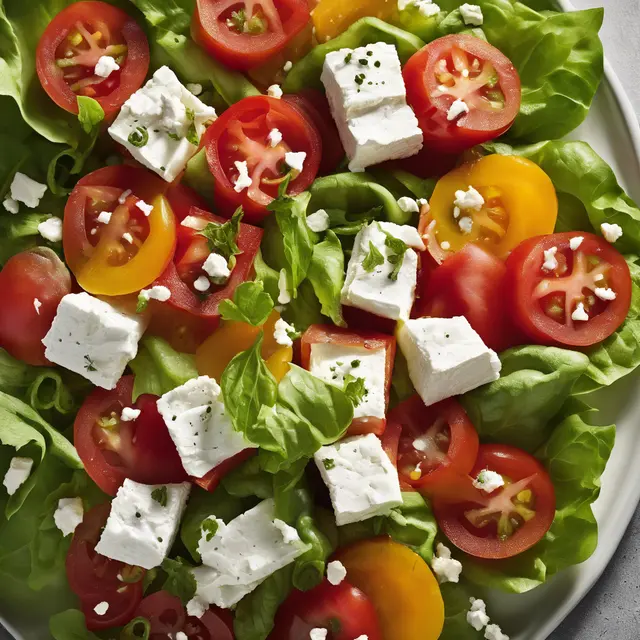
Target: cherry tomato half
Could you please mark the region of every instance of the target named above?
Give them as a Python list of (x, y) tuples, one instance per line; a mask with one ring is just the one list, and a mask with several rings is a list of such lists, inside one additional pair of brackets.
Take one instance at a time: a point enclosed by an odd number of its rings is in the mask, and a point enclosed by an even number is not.
[[(304, 368), (310, 370), (312, 347), (316, 344), (328, 344), (347, 349), (358, 349), (374, 351), (385, 349), (385, 407), (388, 406), (390, 387), (396, 349), (396, 341), (395, 337), (378, 333), (362, 331), (354, 332), (331, 325), (311, 325), (303, 335), (301, 339), (301, 363)], [(379, 436), (384, 432), (386, 425), (386, 419), (373, 416), (363, 416), (354, 418), (347, 433), (354, 435), (373, 433)], [(352, 376), (357, 377), (357, 368), (352, 370)]]
[[(258, 222), (268, 214), (267, 207), (278, 194), (279, 185), (290, 175), (291, 180), (287, 191), (288, 195), (297, 195), (306, 189), (316, 177), (322, 155), (322, 139), (313, 122), (303, 113), (283, 100), (262, 96), (247, 97), (233, 105), (218, 118), (207, 130), (203, 138), (209, 168), (213, 176), (216, 203), (223, 215), (230, 217), (239, 205), (243, 207), (246, 221)], [(301, 173), (288, 167), (285, 162), (286, 152), (306, 153)], [(251, 185), (240, 190), (236, 183), (240, 175), (238, 165), (246, 161)], [(268, 136), (275, 128), (282, 134), (282, 141), (273, 147)]]
[(276, 616), (274, 629), (268, 638), (272, 640), (309, 640), (311, 629), (324, 629), (328, 631), (327, 640), (353, 640), (364, 635), (369, 640), (382, 640), (380, 629), (375, 608), (369, 599), (363, 592), (344, 581), (335, 587), (326, 580), (313, 589), (305, 592), (294, 590), (280, 608)]
[[(84, 1), (69, 5), (54, 17), (49, 23), (40, 39), (36, 53), (36, 70), (42, 86), (51, 99), (64, 110), (78, 114), (77, 96), (91, 97), (100, 103), (107, 117), (115, 113), (130, 96), (140, 88), (145, 79), (149, 65), (149, 46), (144, 32), (134, 19), (122, 10), (104, 2)], [(119, 68), (105, 78), (94, 73), (96, 65), (102, 56), (108, 56), (114, 59)]]
[[(157, 397), (149, 395), (140, 396), (136, 402), (132, 402), (134, 376), (124, 376), (113, 391), (95, 389), (87, 398), (78, 412), (74, 425), (74, 443), (89, 475), (100, 488), (110, 495), (115, 495), (125, 478), (147, 484), (175, 483), (185, 481), (187, 477), (174, 444), (156, 406)], [(124, 407), (138, 408), (142, 413), (136, 420), (123, 421), (120, 417)]]
[(442, 532), (458, 548), (472, 556), (488, 559), (502, 559), (512, 557), (525, 551), (541, 540), (550, 527), (555, 517), (555, 492), (550, 477), (540, 462), (525, 452), (507, 445), (481, 445), (471, 476), (476, 477), (482, 471), (487, 469), (503, 475), (505, 486), (495, 490), (478, 502), (464, 502), (456, 504), (445, 504), (435, 499), (433, 504), (436, 517)]
[(192, 23), (192, 33), (195, 40), (214, 57), (232, 69), (247, 70), (264, 62), (280, 51), (306, 26), (310, 19), (310, 14), (307, 0), (198, 0)]
[[(459, 152), (497, 137), (509, 129), (519, 111), (521, 100), (521, 84), (517, 71), (509, 59), (499, 50), (480, 38), (464, 34), (456, 34), (436, 39), (411, 57), (404, 68), (403, 73), (407, 90), (407, 100), (415, 112), (424, 135), (425, 146), (447, 153)], [(452, 105), (456, 101), (463, 101), (468, 112), (453, 118)]]
[[(140, 567), (134, 567), (105, 557), (95, 552), (95, 548), (110, 512), (110, 502), (95, 507), (84, 515), (83, 522), (76, 528), (66, 559), (66, 573), (70, 588), (80, 599), (88, 630), (98, 630), (125, 624), (130, 620), (143, 595), (143, 579), (146, 572)], [(105, 614), (100, 616), (94, 611), (94, 607), (104, 601), (109, 605)]]
[[(164, 182), (144, 169), (123, 165), (101, 168), (82, 178), (75, 186), (67, 201), (63, 223), (63, 243), (66, 261), (83, 289), (92, 294), (115, 296), (136, 292), (147, 286), (161, 274), (173, 256), (176, 239), (174, 215), (166, 198), (162, 195), (167, 187)], [(147, 203), (153, 207), (149, 215), (142, 209)]]
[(0, 298), (2, 302), (2, 311), (0, 315), (0, 346), (15, 358), (36, 366), (49, 364), (44, 355), (45, 349), (42, 340), (49, 330), (61, 299), (71, 292), (71, 277), (65, 265), (51, 249), (41, 247), (28, 250), (15, 255), (8, 260), (0, 272)]
[[(622, 255), (605, 240), (591, 233), (567, 232), (534, 238), (526, 241), (516, 248), (507, 261), (507, 282), (511, 297), (510, 305), (516, 324), (538, 343), (584, 347), (599, 343), (611, 335), (625, 320), (631, 304), (632, 284), (629, 268)], [(574, 251), (571, 247), (571, 241), (577, 242), (577, 238), (582, 238)]]

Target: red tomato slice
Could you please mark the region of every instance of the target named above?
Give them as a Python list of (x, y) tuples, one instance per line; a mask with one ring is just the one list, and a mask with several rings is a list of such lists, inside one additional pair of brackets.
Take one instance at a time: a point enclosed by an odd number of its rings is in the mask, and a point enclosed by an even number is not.
[[(631, 304), (632, 283), (629, 268), (622, 255), (603, 239), (593, 234), (581, 232), (567, 232), (528, 239), (519, 245), (507, 259), (507, 285), (512, 297), (510, 303), (515, 323), (537, 343), (586, 347), (601, 342), (617, 330), (625, 320)], [(570, 248), (571, 238), (584, 238), (575, 251)], [(549, 269), (544, 268), (547, 260)], [(607, 298), (615, 295), (613, 301)]]
[[(63, 243), (66, 260), (82, 288), (91, 293), (105, 295), (123, 295), (139, 291), (161, 274), (171, 259), (175, 248), (175, 223), (173, 213), (163, 193), (168, 189), (166, 183), (144, 169), (123, 165), (102, 168), (87, 175), (77, 183), (67, 201), (63, 224)], [(154, 206), (148, 217), (141, 208), (146, 204)]]
[[(51, 99), (64, 110), (78, 114), (77, 96), (91, 97), (100, 103), (107, 117), (115, 113), (130, 96), (142, 86), (149, 67), (149, 49), (147, 39), (141, 27), (125, 12), (107, 3), (94, 1), (72, 3), (51, 20), (40, 39), (36, 53), (36, 69), (42, 86)], [(101, 56), (109, 56), (115, 59), (120, 68), (105, 78), (95, 74), (95, 66)]]
[[(95, 548), (110, 512), (110, 503), (105, 503), (94, 508), (85, 514), (82, 523), (76, 528), (66, 559), (66, 573), (71, 590), (80, 598), (88, 630), (97, 630), (126, 624), (131, 618), (143, 595), (143, 579), (146, 571), (139, 567), (132, 567), (121, 562), (109, 559), (95, 552)], [(93, 609), (100, 602), (107, 602), (109, 606), (106, 613), (100, 617)]]
[[(316, 177), (322, 155), (322, 139), (312, 121), (303, 113), (283, 100), (262, 96), (255, 96), (243, 99), (226, 110), (207, 130), (203, 138), (209, 168), (213, 176), (216, 203), (223, 215), (230, 216), (240, 205), (244, 209), (245, 219), (251, 222), (258, 222), (268, 214), (267, 207), (278, 194), (278, 188), (288, 174), (292, 177), (287, 191), (288, 195), (297, 195), (306, 189)], [(235, 184), (240, 172), (235, 162), (246, 162), (252, 185), (239, 192), (235, 190)], [(306, 152), (302, 173), (289, 168), (284, 161), (286, 152)], [(268, 139), (269, 133), (277, 128), (283, 136), (282, 142), (273, 147)]]
[(487, 469), (501, 474), (505, 480), (505, 486), (485, 495), (481, 501), (460, 503), (452, 505), (435, 500), (433, 506), (438, 523), (442, 531), (455, 546), (472, 556), (488, 559), (502, 559), (512, 557), (525, 551), (541, 540), (550, 527), (555, 517), (555, 492), (550, 477), (542, 465), (530, 455), (516, 448), (505, 445), (481, 445), (471, 476), (476, 477), (482, 471)]
[(61, 299), (71, 292), (72, 283), (69, 272), (64, 264), (52, 250), (47, 248), (35, 248), (17, 254), (9, 259), (0, 272), (0, 297), (3, 301), (0, 316), (0, 346), (13, 356), (31, 365), (45, 365), (49, 364), (44, 355), (45, 349), (41, 341), (49, 330)]
[[(463, 34), (446, 36), (435, 40), (412, 56), (402, 71), (407, 88), (407, 99), (417, 115), (424, 137), (425, 146), (446, 153), (459, 152), (499, 136), (509, 129), (519, 111), (521, 100), (521, 88), (519, 76), (511, 61), (496, 48), (479, 38)], [(450, 120), (450, 110), (455, 100), (462, 100), (470, 111)]]
[[(238, 248), (242, 252), (236, 256), (236, 263), (226, 284), (221, 286), (211, 285), (210, 289), (203, 294), (194, 288), (194, 281), (203, 274), (202, 265), (211, 252), (206, 238), (200, 234), (198, 230), (179, 224), (177, 246), (173, 261), (155, 283), (170, 288), (171, 298), (163, 304), (196, 317), (202, 322), (203, 339), (215, 330), (219, 321), (218, 307), (222, 300), (231, 298), (239, 285), (252, 277), (254, 261), (260, 246), (263, 233), (262, 229), (241, 222), (237, 239)], [(210, 223), (224, 224), (228, 220), (194, 207), (189, 212), (190, 218), (201, 220), (203, 225)]]
[(256, 449), (246, 449), (226, 460), (210, 471), (203, 477), (199, 478), (191, 477), (192, 482), (207, 491), (214, 492), (217, 487), (224, 476), (247, 460), (256, 453)]
[[(136, 402), (132, 403), (134, 376), (124, 376), (113, 391), (95, 389), (87, 398), (78, 412), (74, 426), (74, 443), (88, 473), (100, 488), (110, 495), (114, 496), (126, 477), (145, 484), (177, 483), (187, 480), (187, 475), (183, 468), (177, 451), (164, 422), (156, 407), (157, 396), (141, 395)], [(134, 407), (142, 412), (136, 420), (126, 422), (119, 419), (124, 407)]]
[[(451, 495), (452, 478), (456, 475), (467, 475), (471, 471), (477, 456), (479, 444), (478, 434), (461, 405), (455, 400), (448, 400), (426, 407), (419, 396), (415, 395), (393, 409), (388, 416), (388, 429), (397, 443), (394, 456), (400, 478), (405, 483), (432, 497)], [(387, 444), (386, 449), (390, 449), (391, 445)]]
[(332, 585), (325, 579), (322, 583), (310, 591), (305, 592), (294, 590), (278, 611), (275, 621), (275, 628), (269, 636), (269, 640), (309, 640), (312, 628), (328, 629), (328, 640), (353, 640), (364, 635), (370, 640), (382, 640), (378, 617), (374, 606), (365, 594), (345, 581), (336, 586)]
[(185, 609), (179, 598), (166, 591), (160, 591), (144, 598), (137, 608), (134, 617), (142, 617), (150, 622), (150, 631), (149, 640), (158, 640), (166, 638), (175, 638), (177, 634), (181, 632), (189, 638), (200, 640), (234, 640), (233, 631), (233, 620), (230, 612), (211, 606), (201, 618), (187, 616)]
[(294, 37), (304, 29), (311, 17), (307, 0), (198, 0), (192, 23), (192, 34), (195, 40), (213, 56), (232, 69), (247, 70), (261, 64), (283, 49)]
[[(396, 348), (396, 341), (395, 337), (378, 333), (361, 331), (356, 333), (330, 325), (311, 325), (301, 337), (300, 354), (301, 363), (304, 368), (310, 369), (311, 350), (312, 344), (326, 343), (343, 346), (347, 348), (363, 348), (369, 350), (385, 349), (386, 353), (385, 381), (386, 391), (385, 406), (388, 406), (390, 388)], [(373, 433), (379, 436), (384, 432), (387, 419), (367, 416), (353, 419), (348, 431), (349, 435), (356, 435)]]
[(460, 251), (447, 257), (445, 261), (426, 277), (420, 280), (420, 297), (415, 306), (413, 313), (415, 317), (423, 317), (427, 316), (445, 318), (464, 316), (486, 345), (498, 352), (522, 342), (510, 319), (506, 282), (507, 269), (503, 261), (476, 245), (468, 244)]
[(301, 111), (304, 116), (313, 123), (321, 135), (322, 143), (322, 157), (318, 171), (319, 175), (328, 175), (334, 172), (345, 156), (345, 152), (343, 148), (335, 122), (331, 114), (327, 99), (319, 90), (307, 89), (298, 94), (288, 94), (282, 97), (285, 101)]

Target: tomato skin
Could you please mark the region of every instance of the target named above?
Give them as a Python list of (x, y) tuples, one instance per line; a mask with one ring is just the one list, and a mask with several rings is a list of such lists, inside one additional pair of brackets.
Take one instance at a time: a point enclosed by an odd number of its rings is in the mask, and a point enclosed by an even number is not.
[[(311, 325), (302, 336), (300, 347), (300, 355), (302, 366), (309, 371), (311, 358), (311, 349), (313, 344), (326, 343), (354, 348), (362, 348), (374, 350), (385, 349), (386, 354), (385, 379), (385, 406), (388, 406), (391, 381), (396, 349), (396, 341), (395, 337), (378, 333), (361, 331), (357, 333), (330, 325)], [(383, 434), (386, 426), (386, 419), (374, 417), (360, 417), (353, 420), (348, 430), (348, 435), (359, 435), (373, 433), (379, 436)]]
[(413, 310), (416, 317), (431, 317), (452, 318), (458, 316), (464, 316), (479, 335), (487, 346), (499, 352), (523, 342), (521, 337), (511, 321), (506, 279), (507, 269), (504, 262), (475, 244), (468, 244), (460, 251), (450, 256), (426, 277), (421, 280), (420, 298)]
[[(530, 239), (520, 244), (507, 260), (507, 288), (510, 293), (510, 307), (514, 321), (531, 339), (540, 344), (581, 347), (587, 347), (603, 341), (617, 330), (625, 320), (631, 305), (632, 283), (629, 267), (621, 254), (605, 240), (593, 234), (584, 232), (565, 232)], [(568, 263), (573, 262), (571, 274), (567, 279), (576, 273), (576, 258), (581, 254), (591, 259), (595, 258), (604, 263), (608, 263), (610, 268), (601, 282), (584, 282), (593, 291), (594, 286), (608, 287), (616, 293), (616, 300), (602, 304), (602, 311), (585, 322), (572, 321), (572, 326), (558, 322), (547, 315), (534, 293), (544, 280), (553, 282), (557, 279), (552, 273), (544, 274), (541, 269), (544, 259), (544, 251), (557, 246), (557, 256), (562, 256)], [(577, 237), (584, 238), (577, 251), (570, 250), (569, 241)]]
[[(59, 303), (63, 297), (71, 292), (72, 284), (69, 272), (64, 264), (52, 250), (47, 248), (34, 248), (15, 255), (8, 260), (0, 272), (0, 297), (3, 301), (3, 309), (0, 315), (0, 347), (5, 349), (10, 355), (31, 365), (40, 366), (50, 364), (45, 357), (45, 348), (41, 341), (49, 331)], [(41, 304), (37, 312), (34, 303), (36, 297)]]
[(525, 479), (529, 479), (527, 487), (535, 496), (535, 515), (503, 541), (498, 537), (495, 526), (488, 525), (482, 528), (475, 528), (464, 515), (475, 508), (487, 507), (500, 498), (502, 492), (508, 490), (509, 484), (483, 496), (482, 501), (448, 504), (435, 500), (433, 504), (435, 515), (441, 530), (456, 547), (474, 557), (486, 559), (506, 559), (522, 553), (537, 543), (549, 529), (554, 520), (556, 503), (554, 487), (547, 472), (540, 462), (522, 450), (506, 445), (484, 444), (480, 446), (477, 460), (471, 472), (471, 477), (476, 477), (480, 471), (487, 469), (500, 473), (514, 484)]
[[(283, 142), (293, 151), (307, 153), (302, 172), (289, 183), (287, 194), (293, 197), (307, 189), (316, 177), (322, 155), (322, 139), (314, 124), (303, 112), (284, 101), (266, 96), (254, 96), (243, 99), (226, 110), (205, 132), (202, 143), (205, 148), (208, 165), (214, 180), (214, 195), (217, 207), (223, 216), (230, 217), (239, 206), (243, 207), (246, 221), (256, 223), (269, 214), (267, 207), (278, 194), (278, 184), (263, 184), (263, 174), (270, 170), (269, 180), (277, 177), (270, 168), (262, 169), (258, 162), (259, 158), (244, 154), (239, 147), (236, 128), (241, 130), (242, 144), (246, 143), (253, 149), (259, 146), (262, 159), (269, 157), (278, 165), (284, 157), (277, 161), (277, 149), (268, 148), (267, 136), (273, 128), (278, 128), (283, 135)], [(239, 193), (234, 190), (237, 169), (233, 166), (236, 161), (254, 162), (255, 166), (249, 166), (249, 175), (257, 181), (249, 188)], [(245, 129), (253, 135), (248, 136)]]
[[(284, 48), (300, 32), (304, 29), (310, 19), (310, 13), (306, 0), (272, 0), (268, 3), (278, 14), (282, 25), (274, 25), (269, 21), (270, 32), (262, 34), (246, 34), (238, 33), (228, 27), (224, 17), (233, 6), (244, 4), (235, 0), (198, 0), (192, 22), (192, 36), (209, 54), (231, 68), (246, 71), (266, 61)], [(250, 3), (244, 2), (245, 6)]]
[[(71, 589), (80, 599), (88, 630), (98, 630), (126, 624), (131, 618), (143, 595), (143, 579), (146, 572), (139, 567), (135, 568), (135, 574), (139, 579), (135, 582), (124, 582), (117, 577), (129, 569), (129, 565), (107, 558), (94, 551), (110, 511), (110, 503), (106, 502), (85, 513), (82, 523), (76, 528), (65, 562), (67, 578)], [(110, 604), (106, 614), (100, 617), (93, 609), (97, 604), (104, 601)]]
[(251, 457), (256, 453), (255, 449), (246, 449), (226, 460), (211, 470), (204, 476), (200, 478), (190, 478), (194, 483), (209, 492), (213, 493), (225, 475), (240, 465)]
[[(269, 636), (269, 640), (308, 640), (311, 630), (315, 628), (329, 629), (328, 640), (352, 640), (364, 635), (370, 640), (383, 640), (374, 606), (364, 593), (344, 580), (336, 587), (325, 579), (322, 583), (313, 589), (305, 592), (294, 590), (279, 609), (276, 615), (274, 629)], [(334, 625), (340, 629), (336, 632), (331, 631)]]
[(101, 24), (106, 25), (109, 32), (121, 34), (127, 46), (127, 55), (119, 75), (119, 86), (106, 95), (94, 97), (102, 107), (107, 118), (113, 115), (132, 94), (142, 86), (148, 70), (150, 57), (148, 42), (143, 30), (127, 13), (107, 3), (95, 1), (84, 1), (67, 6), (50, 21), (39, 41), (36, 53), (36, 69), (42, 87), (53, 101), (61, 108), (71, 113), (78, 114), (77, 96), (65, 82), (62, 70), (56, 66), (56, 52), (77, 22), (90, 23), (97, 27)]
[[(146, 484), (177, 483), (187, 480), (187, 475), (182, 466), (179, 455), (156, 406), (157, 397), (149, 395), (140, 396), (136, 402), (132, 402), (134, 376), (124, 376), (113, 390), (95, 389), (87, 398), (78, 412), (74, 425), (74, 443), (89, 475), (104, 492), (113, 496), (126, 478)], [(96, 441), (97, 420), (102, 416), (114, 412), (119, 419), (122, 408), (132, 406), (141, 410), (141, 414), (135, 421), (119, 423), (116, 442), (111, 452)]]
[[(510, 128), (518, 113), (521, 101), (521, 87), (519, 75), (510, 60), (496, 48), (479, 38), (465, 34), (455, 34), (436, 39), (412, 56), (403, 69), (403, 75), (407, 89), (407, 101), (414, 110), (424, 135), (425, 146), (445, 153), (456, 153), (500, 136)], [(455, 48), (484, 62), (488, 61), (493, 67), (498, 77), (498, 84), (504, 96), (504, 107), (497, 112), (484, 111), (471, 104), (471, 112), (451, 122), (447, 117), (450, 108), (456, 97), (466, 98), (465, 103), (469, 102), (468, 94), (464, 92), (455, 97), (449, 91), (439, 95), (438, 87), (443, 85), (436, 77), (436, 67), (440, 60), (448, 58)], [(473, 83), (470, 79), (460, 81), (465, 84)]]

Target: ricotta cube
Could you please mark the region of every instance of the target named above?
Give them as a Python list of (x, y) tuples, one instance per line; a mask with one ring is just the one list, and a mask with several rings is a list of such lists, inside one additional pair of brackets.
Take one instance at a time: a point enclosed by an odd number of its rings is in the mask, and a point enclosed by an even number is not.
[(321, 447), (313, 456), (323, 479), (329, 490), (338, 526), (361, 521), (375, 516), (388, 514), (391, 509), (402, 504), (402, 499), (397, 470), (382, 447), (381, 441), (373, 434), (369, 434), (346, 439), (332, 445)]
[(500, 377), (501, 363), (496, 353), (487, 347), (465, 318), (461, 316), (449, 319), (433, 318), (424, 318), (409, 320), (400, 327), (397, 333), (398, 343), (407, 361), (410, 378), (416, 390), (424, 402), (428, 406), (447, 398), (465, 393), (482, 385), (496, 380)]
[(61, 301), (50, 329), (42, 341), (46, 348), (45, 357), (50, 361), (83, 376), (97, 386), (107, 389), (113, 389), (123, 374), (128, 362), (137, 355), (138, 343), (146, 328), (146, 322), (141, 316), (123, 312), (106, 302), (84, 292), (79, 294), (68, 294)]
[(256, 448), (235, 430), (225, 410), (221, 395), (221, 390), (215, 379), (204, 376), (189, 381), (165, 394), (157, 402), (157, 408), (165, 423), (182, 461), (183, 466), (189, 475), (200, 479), (218, 465), (248, 448)]
[(330, 107), (346, 152), (350, 160), (349, 168), (353, 171), (362, 171), (367, 167), (388, 160), (413, 156), (422, 149), (423, 135), (415, 115), (406, 102), (406, 91), (399, 58), (394, 45), (379, 42), (352, 50), (344, 49), (329, 53), (326, 57), (321, 78), (325, 88)]
[(200, 139), (208, 124), (216, 119), (216, 110), (205, 104), (185, 87), (180, 82), (172, 70), (165, 66), (157, 70), (149, 81), (125, 102), (118, 116), (108, 130), (111, 137), (123, 146), (140, 163), (159, 175), (168, 182), (172, 182), (184, 169), (187, 163), (197, 151)]
[(196, 597), (224, 608), (232, 606), (270, 575), (289, 564), (308, 550), (309, 546), (301, 540), (296, 530), (276, 518), (274, 499), (268, 499), (226, 524), (220, 520), (216, 520), (218, 527), (213, 536), (204, 531), (198, 547), (204, 565), (194, 570), (198, 586)]
[(99, 541), (95, 548), (96, 552), (108, 558), (149, 569), (159, 566), (167, 555), (175, 539), (190, 490), (191, 484), (187, 483), (160, 485), (144, 485), (126, 478), (112, 502), (110, 514)]
[(338, 386), (343, 386), (345, 376), (350, 375), (356, 378), (364, 378), (366, 394), (354, 411), (354, 419), (372, 417), (384, 419), (386, 414), (386, 407), (387, 387), (386, 382), (387, 360), (387, 349), (383, 347), (376, 349), (369, 349), (364, 346), (350, 346), (321, 342), (311, 344), (309, 370), (315, 376)]
[[(403, 320), (409, 317), (414, 300), (417, 277), (418, 256), (414, 249), (424, 250), (424, 244), (416, 229), (406, 225), (402, 226), (387, 222), (373, 222), (358, 232), (348, 266), (344, 285), (341, 294), (341, 304), (359, 308), (379, 316), (395, 320)], [(395, 266), (388, 260), (395, 253), (385, 243), (387, 238), (386, 233), (402, 240), (409, 248), (404, 255), (403, 263), (396, 280), (389, 278)], [(370, 242), (382, 255), (385, 261), (371, 271), (365, 270), (363, 264), (370, 251)]]

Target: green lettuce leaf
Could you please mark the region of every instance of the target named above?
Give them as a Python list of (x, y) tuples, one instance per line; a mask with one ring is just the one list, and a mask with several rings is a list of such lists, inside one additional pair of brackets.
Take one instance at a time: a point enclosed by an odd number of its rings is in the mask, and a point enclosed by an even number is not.
[(571, 392), (575, 382), (585, 373), (589, 365), (589, 358), (582, 353), (553, 347), (525, 346), (512, 349), (500, 354), (502, 369), (500, 379), (461, 396), (461, 401), (483, 441), (506, 442), (530, 452), (534, 451), (546, 441), (553, 426), (551, 420), (560, 410)]
[(297, 291), (297, 297), (293, 299), (285, 308), (282, 313), (284, 319), (295, 327), (296, 331), (304, 332), (311, 324), (321, 324), (327, 322), (326, 318), (322, 314), (322, 307), (311, 281), (308, 279), (302, 282)]
[(195, 595), (197, 584), (194, 576), (191, 570), (191, 566), (179, 557), (175, 559), (167, 557), (163, 561), (161, 567), (166, 576), (162, 589), (179, 598), (185, 606)]
[(54, 640), (99, 640), (99, 636), (87, 630), (86, 625), (85, 616), (81, 611), (74, 609), (68, 609), (52, 616), (49, 625), (49, 630)]
[(160, 396), (194, 378), (198, 376), (193, 355), (176, 352), (164, 339), (154, 336), (147, 336), (140, 343), (138, 353), (134, 359), (129, 364), (135, 375), (133, 394), (133, 402), (141, 395), (150, 394)]
[(400, 58), (403, 63), (424, 46), (424, 42), (415, 36), (376, 18), (366, 17), (359, 20), (348, 28), (345, 32), (325, 43), (314, 47), (309, 54), (296, 63), (288, 74), (283, 86), (285, 92), (296, 93), (304, 89), (312, 88), (323, 89), (320, 78), (325, 58), (328, 53), (344, 48), (354, 48), (380, 42), (385, 42), (396, 46)]
[(233, 300), (227, 299), (223, 300), (220, 304), (219, 309), (222, 319), (230, 321), (244, 322), (253, 326), (260, 326), (264, 324), (273, 310), (274, 304), (269, 294), (265, 292), (262, 282), (244, 282), (236, 288), (233, 296)]
[(470, 607), (470, 598), (472, 594), (467, 587), (466, 583), (463, 582), (459, 583), (444, 583), (440, 585), (441, 594), (444, 602), (445, 610), (445, 617), (443, 629), (438, 640), (480, 640), (485, 637), (483, 631), (476, 631), (467, 621), (466, 617)]

